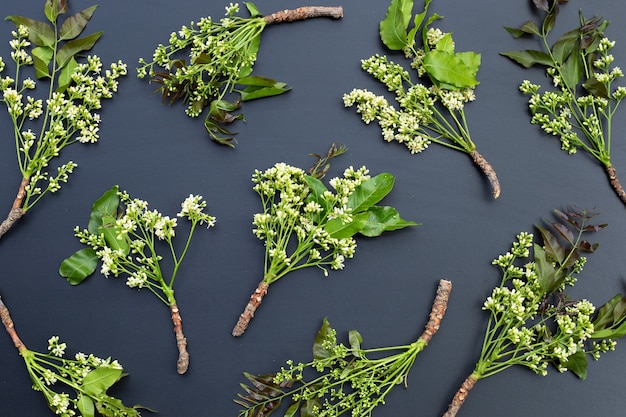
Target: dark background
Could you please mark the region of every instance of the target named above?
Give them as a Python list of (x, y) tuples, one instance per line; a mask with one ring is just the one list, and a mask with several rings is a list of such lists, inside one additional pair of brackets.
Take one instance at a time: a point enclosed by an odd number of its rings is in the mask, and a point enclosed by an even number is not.
[[(480, 152), (494, 165), (502, 185), (502, 196), (493, 202), (485, 181), (468, 156), (433, 145), (422, 154), (412, 155), (401, 145), (384, 143), (377, 125), (365, 126), (353, 108), (344, 109), (341, 96), (355, 87), (382, 93), (381, 85), (360, 70), (360, 59), (387, 53), (378, 39), (378, 23), (385, 15), (387, 0), (344, 1), (344, 18), (338, 21), (320, 19), (266, 28), (254, 73), (286, 82), (294, 89), (282, 96), (244, 104), (245, 122), (233, 127), (239, 131), (236, 150), (211, 143), (200, 120), (186, 117), (182, 105), (164, 106), (147, 81), (134, 77), (138, 57), (150, 58), (157, 43), (166, 43), (170, 33), (203, 16), (222, 17), (226, 3), (194, 0), (103, 1), (85, 32), (105, 31), (94, 51), (106, 65), (121, 58), (129, 67), (129, 75), (121, 80), (119, 93), (102, 107), (101, 140), (95, 145), (72, 145), (62, 153), (59, 163), (72, 159), (80, 166), (58, 194), (45, 197), (0, 242), (0, 292), (27, 347), (45, 352), (50, 335), (59, 335), (72, 355), (78, 351), (117, 358), (129, 374), (111, 391), (128, 404), (140, 403), (158, 410), (161, 417), (237, 416), (238, 406), (233, 403), (244, 371), (258, 373), (275, 372), (288, 359), (309, 361), (311, 344), (323, 318), (327, 317), (342, 341), (350, 328), (361, 331), (366, 348), (407, 344), (415, 340), (423, 329), (439, 278), (452, 280), (454, 287), (442, 328), (417, 359), (406, 390), (399, 386), (373, 414), (381, 417), (442, 415), (457, 388), (474, 367), (487, 318), (481, 304), (501, 278), (491, 260), (508, 250), (518, 231), (530, 231), (554, 210), (572, 204), (585, 208), (596, 207), (610, 226), (592, 237), (601, 247), (590, 258), (573, 293), (600, 305), (625, 288), (626, 209), (610, 188), (601, 165), (583, 153), (568, 156), (557, 141), (529, 123), (526, 99), (517, 89), (524, 78), (548, 85), (541, 70), (523, 70), (497, 53), (535, 46), (512, 39), (501, 27), (518, 26), (535, 15), (530, 1), (472, 2), (435, 0), (429, 9), (446, 17), (436, 26), (453, 32), (458, 51), (473, 50), (483, 54), (476, 101), (466, 107), (471, 132)], [(299, 271), (274, 284), (246, 334), (237, 339), (229, 333), (262, 275), (263, 245), (251, 234), (251, 219), (262, 207), (249, 179), (255, 169), (263, 170), (280, 161), (307, 169), (314, 161), (308, 154), (325, 152), (334, 140), (348, 146), (348, 153), (333, 161), (328, 178), (340, 175), (345, 167), (366, 165), (372, 173), (389, 172), (396, 176), (395, 188), (385, 201), (407, 218), (424, 224), (374, 239), (359, 238), (356, 256), (326, 278), (316, 268)], [(56, 273), (61, 261), (82, 246), (73, 235), (74, 225), (86, 226), (92, 201), (114, 184), (172, 216), (189, 193), (204, 195), (217, 222), (215, 229), (198, 229), (175, 285), (191, 356), (190, 372), (182, 377), (175, 372), (176, 348), (168, 308), (147, 292), (128, 289), (123, 279), (105, 278), (98, 273), (74, 288)], [(621, 415), (625, 406), (626, 349), (619, 343), (615, 351), (590, 364), (586, 382), (551, 368), (548, 377), (541, 377), (524, 368), (514, 368), (478, 383), (459, 415), (465, 416)], [(0, 417), (51, 415), (41, 394), (31, 390), (30, 379), (9, 337), (0, 337)], [(626, 36), (620, 26), (626, 19), (623, 1), (573, 1), (562, 7), (555, 31), (558, 35), (577, 26), (579, 7), (588, 18), (597, 13), (613, 21), (605, 34), (618, 42), (613, 50), (617, 66), (626, 62)], [(4, 110), (0, 115), (0, 206), (9, 211), (20, 181), (10, 120)], [(43, 20), (43, 0), (1, 1), (0, 16), (21, 15)], [(614, 119), (613, 163), (626, 180), (625, 112)], [(1, 54), (9, 65), (3, 75), (12, 75), (8, 43), (14, 24), (0, 21)], [(263, 14), (307, 4), (277, 0), (256, 3)], [(91, 5), (92, 1), (70, 0), (71, 13)], [(389, 53), (391, 59), (404, 63), (403, 57)], [(335, 5), (334, 1), (320, 0), (314, 4)]]

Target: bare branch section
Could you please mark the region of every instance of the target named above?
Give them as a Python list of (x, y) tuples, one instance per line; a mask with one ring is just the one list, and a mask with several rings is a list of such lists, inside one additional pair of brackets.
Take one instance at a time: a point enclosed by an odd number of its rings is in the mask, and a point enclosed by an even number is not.
[(445, 314), (447, 307), (448, 301), (452, 288), (452, 282), (443, 279), (439, 281), (437, 289), (436, 296), (433, 303), (429, 318), (424, 331), (419, 338), (422, 342), (428, 343), (436, 332), (439, 330), (441, 322)]
[(496, 199), (499, 197), (501, 189), (496, 173), (494, 169), (488, 161), (478, 152), (475, 150), (469, 153), (475, 164), (478, 166), (485, 175), (490, 185), (492, 193), (493, 198)]
[(176, 304), (170, 306), (172, 322), (173, 321), (179, 355), (177, 363), (177, 371), (179, 374), (183, 374), (187, 372), (189, 364), (189, 354), (187, 351), (187, 341), (184, 335), (182, 328), (182, 319), (180, 315), (179, 310)]
[(262, 281), (258, 284), (257, 288), (251, 296), (248, 303), (245, 308), (243, 313), (240, 315), (239, 319), (232, 332), (232, 335), (236, 337), (243, 335), (249, 324), (249, 323), (254, 316), (256, 310), (262, 302), (263, 298), (267, 293), (269, 286), (270, 285)]
[(29, 183), (29, 178), (23, 178), (19, 187), (17, 195), (14, 201), (11, 209), (7, 217), (0, 225), (0, 239), (7, 232), (11, 229), (15, 222), (23, 216), (24, 212), (22, 208), (23, 199), (24, 199), (27, 187)]
[(8, 309), (0, 297), (0, 319), (5, 328), (7, 332), (10, 336), (16, 348), (21, 352), (27, 349), (26, 347), (19, 337), (14, 327), (14, 324), (10, 315)]
[(466, 378), (466, 379), (455, 395), (448, 409), (442, 417), (455, 417), (466, 399), (469, 393), (474, 386), (478, 379), (473, 374)]
[(612, 187), (622, 202), (626, 205), (626, 192), (622, 186), (617, 175), (616, 169), (611, 165), (609, 165), (604, 167), (609, 177), (610, 183)]
[(340, 6), (325, 7), (327, 6), (309, 6), (293, 9), (283, 10), (264, 17), (265, 22), (269, 25), (272, 24), (297, 21), (320, 17), (327, 17), (335, 19), (339, 19), (343, 17), (343, 8)]

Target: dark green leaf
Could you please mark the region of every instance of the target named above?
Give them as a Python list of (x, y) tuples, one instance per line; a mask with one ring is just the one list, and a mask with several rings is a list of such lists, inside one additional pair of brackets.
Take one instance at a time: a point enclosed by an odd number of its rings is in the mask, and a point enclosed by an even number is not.
[(323, 318), (323, 323), (320, 329), (317, 333), (314, 340), (313, 351), (313, 357), (317, 360), (326, 359), (331, 356), (331, 352), (322, 345), (326, 342), (335, 340), (335, 332), (328, 322), (327, 318)]
[(57, 92), (64, 92), (71, 83), (72, 81), (72, 76), (76, 69), (79, 65), (73, 56), (65, 67), (61, 71), (59, 75), (58, 80)]
[(52, 48), (43, 46), (45, 47), (39, 47), (33, 48), (31, 52), (35, 69), (36, 76), (38, 79), (50, 77), (49, 66), (48, 66), (52, 59), (54, 52)]
[(124, 236), (122, 239), (118, 239), (119, 229), (115, 223), (117, 218), (110, 216), (102, 216), (102, 226), (98, 230), (98, 234), (102, 234), (107, 244), (112, 250), (116, 251), (121, 250), (125, 255), (129, 253), (130, 248), (128, 238)]
[(587, 375), (587, 358), (586, 354), (583, 350), (579, 350), (573, 355), (569, 356), (566, 365), (565, 363), (566, 368), (578, 376), (581, 380), (585, 380)]
[(301, 411), (300, 416), (303, 417), (315, 417), (319, 415), (319, 411), (322, 407), (321, 408), (321, 403), (319, 400), (315, 399), (310, 399), (312, 400), (306, 400), (304, 407), (301, 408)]
[(552, 54), (555, 60), (558, 64), (562, 64), (574, 51), (578, 45), (579, 35), (579, 30), (574, 30), (566, 33), (557, 40), (552, 47)]
[(327, 200), (323, 197), (325, 192), (329, 191), (324, 184), (318, 179), (309, 175), (305, 175), (305, 180), (309, 188), (309, 194), (307, 198), (307, 202), (310, 200), (315, 202), (322, 207), (322, 212), (318, 215), (323, 218), (327, 214), (328, 210), (328, 204)]
[(511, 34), (514, 38), (518, 38), (524, 35), (535, 35), (540, 36), (540, 31), (537, 25), (534, 21), (529, 20), (522, 25), (518, 28), (506, 27), (505, 25), (504, 29)]
[(363, 226), (359, 232), (362, 235), (369, 237), (375, 237), (381, 235), (383, 232), (396, 230), (411, 226), (419, 225), (412, 221), (407, 221), (401, 218), (398, 212), (395, 208), (387, 206), (374, 206), (368, 209), (367, 214), (368, 216)]
[(88, 231), (93, 234), (97, 234), (99, 229), (102, 224), (102, 218), (105, 216), (116, 217), (119, 204), (119, 198), (118, 194), (119, 188), (117, 185), (107, 191), (93, 203), (88, 226)]
[(6, 20), (10, 20), (17, 26), (22, 25), (28, 27), (29, 39), (35, 46), (45, 46), (54, 48), (56, 40), (55, 34), (53, 28), (48, 23), (35, 20), (21, 16), (9, 16), (4, 19)]
[(604, 98), (608, 98), (608, 91), (605, 84), (598, 81), (595, 77), (591, 77), (586, 81), (581, 86), (590, 94), (594, 96)]
[(547, 35), (552, 31), (556, 22), (557, 15), (559, 14), (559, 8), (557, 4), (554, 4), (554, 5), (547, 15), (545, 19), (543, 24), (543, 28), (546, 36)]
[(442, 83), (459, 88), (467, 88), (476, 86), (478, 82), (476, 79), (476, 73), (475, 69), (468, 67), (462, 58), (457, 54), (452, 54), (436, 50), (434, 50), (426, 54), (424, 61), (424, 67), (433, 82), (438, 85)]
[(87, 36), (66, 42), (58, 51), (56, 57), (58, 68), (62, 68), (69, 62), (72, 57), (81, 52), (90, 51), (101, 36), (103, 32), (97, 32)]
[(502, 55), (510, 59), (527, 68), (529, 68), (537, 64), (547, 66), (551, 66), (554, 64), (552, 60), (548, 54), (542, 51), (536, 50), (522, 50), (518, 51), (503, 52), (499, 54)]
[(59, 274), (67, 279), (68, 282), (72, 285), (78, 285), (87, 277), (94, 273), (98, 264), (98, 258), (94, 249), (90, 248), (83, 248), (64, 260), (62, 262), (59, 268)]
[(621, 294), (617, 294), (617, 295), (607, 302), (599, 309), (593, 322), (595, 331), (598, 331), (603, 329), (614, 322), (615, 318), (614, 312), (615, 308), (618, 303), (622, 303), (626, 304), (624, 298), (622, 298)]
[(107, 389), (117, 382), (123, 375), (121, 369), (99, 367), (93, 370), (86, 375), (83, 381), (82, 387), (85, 393), (89, 395), (98, 396), (105, 393)]
[(558, 287), (556, 275), (556, 271), (551, 261), (547, 258), (545, 253), (541, 246), (534, 244), (534, 255), (538, 279), (541, 289), (545, 294), (549, 294), (555, 290)]
[(369, 214), (366, 212), (356, 214), (352, 215), (352, 222), (348, 223), (344, 223), (341, 219), (337, 218), (330, 220), (324, 225), (324, 229), (332, 238), (341, 239), (347, 238), (353, 236), (361, 231), (365, 224)]
[(543, 248), (547, 254), (549, 256), (555, 261), (561, 265), (564, 260), (566, 255), (565, 250), (561, 245), (554, 235), (549, 231), (539, 226), (536, 226), (540, 232), (542, 236), (544, 244)]
[(411, 18), (413, 5), (413, 0), (391, 0), (385, 18), (379, 23), (379, 31), (382, 42), (391, 50), (402, 50), (407, 44), (407, 29)]
[(74, 15), (69, 17), (64, 21), (59, 30), (60, 38), (62, 40), (70, 40), (75, 38), (80, 35), (91, 18), (98, 6), (94, 5), (79, 12)]
[(563, 81), (570, 89), (575, 90), (576, 86), (580, 83), (583, 77), (584, 73), (584, 68), (581, 56), (575, 52), (567, 59), (561, 67), (561, 72), (563, 79)]
[(93, 401), (89, 397), (85, 395), (79, 394), (76, 400), (76, 405), (81, 414), (82, 417), (94, 417), (95, 413), (95, 409)]
[(237, 84), (247, 85), (250, 86), (242, 90), (235, 90), (240, 93), (242, 101), (249, 101), (255, 99), (279, 95), (290, 90), (285, 83), (272, 80), (268, 78), (252, 76), (238, 80)]
[(363, 182), (349, 195), (348, 200), (347, 207), (351, 209), (354, 214), (366, 211), (368, 209), (380, 201), (392, 190), (395, 180), (395, 178), (390, 173), (382, 173)]

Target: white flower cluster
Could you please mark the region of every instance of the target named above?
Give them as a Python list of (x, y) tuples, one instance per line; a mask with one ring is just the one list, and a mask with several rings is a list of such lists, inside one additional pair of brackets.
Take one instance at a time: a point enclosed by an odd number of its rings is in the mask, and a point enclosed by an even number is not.
[(334, 178), (329, 181), (335, 192), (326, 189), (318, 195), (319, 190), (312, 190), (307, 182), (305, 173), (302, 169), (283, 163), (278, 163), (263, 172), (256, 170), (252, 179), (255, 184), (253, 188), (260, 196), (264, 207), (264, 212), (255, 214), (253, 220), (253, 234), (265, 242), (268, 259), (265, 273), (269, 280), (277, 279), (295, 267), (319, 266), (327, 276), (326, 265), (335, 270), (343, 268), (345, 259), (354, 257), (356, 242), (353, 237), (341, 238), (333, 238), (325, 228), (327, 221), (338, 219), (345, 223), (352, 222), (351, 210), (348, 206), (348, 198), (357, 186), (369, 178), (368, 171), (365, 167), (356, 170), (352, 167), (346, 168), (342, 178)]

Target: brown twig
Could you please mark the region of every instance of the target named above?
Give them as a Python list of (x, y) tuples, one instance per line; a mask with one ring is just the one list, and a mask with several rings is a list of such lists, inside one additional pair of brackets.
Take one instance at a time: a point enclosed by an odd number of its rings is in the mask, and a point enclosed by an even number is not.
[(501, 189), (496, 173), (492, 166), (489, 163), (478, 151), (475, 150), (469, 153), (473, 161), (481, 170), (485, 175), (490, 185), (492, 193), (493, 198), (496, 199), (499, 197)]
[(16, 348), (21, 352), (28, 349), (26, 347), (19, 337), (14, 327), (14, 324), (10, 315), (8, 309), (0, 297), (0, 319), (5, 328), (7, 332), (10, 336)]
[(283, 10), (264, 17), (264, 19), (267, 25), (286, 22), (292, 22), (311, 18), (324, 17), (329, 17), (335, 19), (343, 18), (343, 8), (340, 6), (329, 7), (323, 6), (308, 6), (294, 9)]
[(23, 216), (24, 212), (22, 208), (23, 199), (24, 199), (27, 187), (29, 183), (29, 178), (24, 177), (21, 182), (17, 195), (14, 201), (11, 209), (8, 215), (4, 221), (0, 225), (0, 239), (9, 230), (17, 220)]
[(186, 373), (189, 365), (189, 355), (187, 351), (187, 341), (183, 333), (182, 326), (182, 319), (180, 315), (179, 310), (176, 304), (170, 306), (172, 322), (173, 321), (179, 355), (177, 363), (177, 370), (180, 375)]
[(469, 393), (479, 379), (472, 373), (463, 383), (459, 389), (456, 393), (448, 409), (442, 417), (455, 417), (466, 399)]
[(610, 183), (612, 187), (622, 202), (626, 205), (626, 192), (622, 186), (617, 175), (616, 169), (610, 164), (609, 164), (604, 167), (609, 177)]
[(236, 337), (243, 335), (248, 326), (250, 321), (254, 316), (256, 310), (262, 302), (263, 298), (267, 293), (269, 286), (270, 285), (262, 281), (258, 284), (257, 288), (251, 296), (248, 303), (245, 308), (233, 330), (232, 335)]
[(435, 298), (431, 310), (428, 321), (422, 334), (418, 339), (427, 344), (431, 339), (435, 333), (439, 330), (441, 321), (445, 313), (452, 287), (452, 282), (443, 279), (439, 281)]

